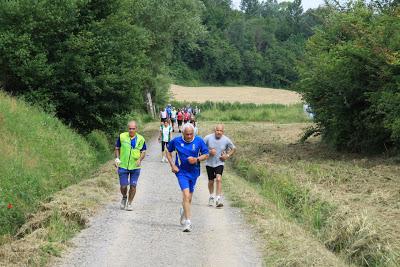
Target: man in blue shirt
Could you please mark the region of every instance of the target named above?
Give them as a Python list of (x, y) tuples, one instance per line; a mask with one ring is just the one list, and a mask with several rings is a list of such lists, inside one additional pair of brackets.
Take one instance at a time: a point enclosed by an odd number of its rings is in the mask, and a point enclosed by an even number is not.
[[(172, 172), (175, 173), (182, 191), (183, 200), (182, 205), (180, 222), (183, 227), (184, 225), (183, 232), (190, 232), (192, 228), (190, 219), (191, 217), (191, 206), (192, 198), (197, 179), (200, 175), (200, 162), (206, 160), (208, 157), (209, 152), (207, 146), (201, 137), (194, 135), (194, 128), (192, 124), (188, 123), (183, 126), (183, 135), (175, 138), (169, 143), (168, 148), (167, 159), (170, 164)], [(175, 163), (172, 159), (172, 154), (175, 150), (176, 156)]]
[(172, 113), (172, 108), (171, 104), (168, 104), (165, 110), (166, 110), (168, 119), (171, 119)]

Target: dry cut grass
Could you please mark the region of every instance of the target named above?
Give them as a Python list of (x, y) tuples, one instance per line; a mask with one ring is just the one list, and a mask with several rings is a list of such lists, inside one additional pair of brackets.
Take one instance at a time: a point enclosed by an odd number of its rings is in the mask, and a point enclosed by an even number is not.
[[(290, 213), (296, 221), (321, 241), (327, 248), (357, 265), (370, 266), (399, 266), (400, 238), (400, 167), (395, 159), (338, 153), (323, 146), (316, 137), (303, 145), (297, 142), (307, 124), (283, 124), (277, 125), (265, 123), (226, 123), (226, 134), (236, 142), (239, 151), (233, 160), (235, 169), (262, 188), (261, 192), (268, 199), (274, 200), (277, 205)], [(210, 133), (213, 125), (201, 121), (201, 133)]]
[(262, 104), (283, 104), (285, 105), (301, 103), (302, 102), (301, 97), (298, 93), (288, 90), (254, 87), (191, 87), (175, 85), (171, 85), (170, 89), (173, 100), (185, 102), (194, 102), (203, 103), (207, 101), (218, 102), (232, 102)]

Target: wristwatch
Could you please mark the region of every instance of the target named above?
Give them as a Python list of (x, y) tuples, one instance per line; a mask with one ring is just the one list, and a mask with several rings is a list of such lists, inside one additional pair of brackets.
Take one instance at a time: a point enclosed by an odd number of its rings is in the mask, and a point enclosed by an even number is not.
[(199, 165), (200, 161), (199, 158), (197, 158), (197, 162)]

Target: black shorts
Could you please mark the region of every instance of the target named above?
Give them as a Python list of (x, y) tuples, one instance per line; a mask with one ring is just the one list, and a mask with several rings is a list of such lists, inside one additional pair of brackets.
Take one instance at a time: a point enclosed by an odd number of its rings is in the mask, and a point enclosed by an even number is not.
[(163, 122), (167, 121), (167, 118), (161, 118), (161, 122), (165, 123)]
[(214, 167), (206, 166), (207, 173), (209, 181), (210, 180), (214, 180), (218, 174), (222, 176), (224, 168), (224, 165), (219, 165), (221, 166)]
[(161, 141), (161, 149), (163, 153), (165, 149), (167, 146), (168, 148), (168, 142)]
[(182, 120), (178, 120), (178, 126), (181, 126), (183, 122)]

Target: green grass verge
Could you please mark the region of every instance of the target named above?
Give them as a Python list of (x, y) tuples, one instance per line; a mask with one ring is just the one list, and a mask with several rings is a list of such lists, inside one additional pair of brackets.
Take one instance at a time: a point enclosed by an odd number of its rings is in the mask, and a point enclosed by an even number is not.
[(256, 166), (247, 161), (239, 158), (233, 165), (235, 170), (244, 178), (249, 181), (258, 184), (261, 188), (261, 194), (275, 204), (279, 208), (298, 222), (306, 226), (317, 235), (321, 229), (326, 226), (329, 219), (335, 211), (335, 206), (327, 202), (312, 196), (309, 189), (300, 187), (287, 175), (281, 172), (277, 172)]
[(279, 207), (267, 198), (263, 193), (265, 189), (259, 183), (251, 182), (238, 176), (238, 175), (230, 172), (228, 167), (227, 173), (224, 172), (224, 190), (230, 201), (231, 205), (242, 209), (246, 219), (254, 228), (257, 232), (257, 238), (261, 240), (264, 266), (348, 266), (344, 259), (336, 256), (332, 253), (312, 235), (301, 227), (292, 216), (281, 207)]
[(105, 135), (100, 132), (93, 133), (89, 137), (92, 147), (87, 140), (70, 129), (57, 119), (52, 116), (26, 104), (22, 101), (10, 97), (0, 92), (0, 219), (0, 235), (13, 235), (21, 225), (25, 223), (27, 215), (36, 211), (40, 202), (43, 201), (54, 193), (70, 185), (75, 184), (87, 177), (103, 162), (110, 156)]
[(200, 108), (201, 112), (197, 117), (198, 120), (207, 121), (222, 121), (220, 122), (235, 121), (269, 122), (276, 123), (295, 123), (310, 122), (306, 115), (304, 114), (302, 104), (287, 105), (275, 104), (266, 104), (260, 105), (252, 104), (230, 103), (215, 103), (211, 102), (201, 103), (177, 102), (173, 102), (172, 104), (177, 107), (182, 107), (188, 105)]

